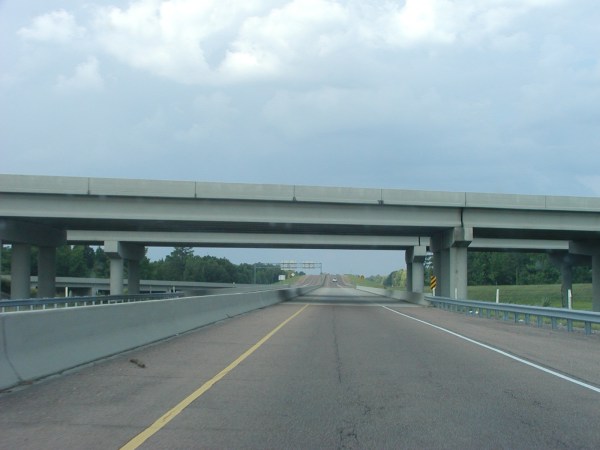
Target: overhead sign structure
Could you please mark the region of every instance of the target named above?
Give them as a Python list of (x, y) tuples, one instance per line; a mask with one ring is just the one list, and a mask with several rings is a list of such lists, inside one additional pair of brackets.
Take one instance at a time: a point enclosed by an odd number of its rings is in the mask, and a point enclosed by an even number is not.
[(309, 269), (319, 269), (322, 273), (322, 263), (308, 261), (304, 262), (288, 261), (283, 261), (278, 264), (272, 264), (277, 265), (283, 270), (288, 270)]
[(257, 269), (264, 268), (271, 268), (278, 267), (282, 270), (314, 269), (319, 269), (322, 275), (322, 263), (316, 262), (298, 262), (292, 260), (288, 261), (283, 261), (279, 263), (269, 263), (262, 265), (253, 264), (254, 273), (253, 278), (253, 284), (256, 284), (256, 273)]

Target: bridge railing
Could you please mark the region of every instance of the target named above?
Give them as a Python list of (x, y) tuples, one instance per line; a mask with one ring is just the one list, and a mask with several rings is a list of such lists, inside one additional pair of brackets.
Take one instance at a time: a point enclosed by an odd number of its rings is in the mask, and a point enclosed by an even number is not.
[(432, 306), (447, 310), (459, 312), (480, 317), (492, 318), (492, 316), (508, 321), (512, 319), (516, 323), (523, 322), (530, 325), (535, 317), (535, 323), (538, 327), (542, 327), (545, 321), (549, 321), (553, 329), (557, 329), (560, 323), (565, 323), (568, 331), (574, 331), (574, 324), (582, 324), (586, 335), (592, 334), (592, 324), (600, 324), (600, 313), (585, 311), (546, 307), (540, 307), (469, 300), (459, 300), (441, 297), (427, 296), (426, 294), (425, 299), (430, 302)]
[(16, 300), (4, 300), (0, 301), (0, 313), (53, 309), (69, 307), (76, 307), (111, 304), (136, 302), (162, 299), (179, 298), (184, 295), (176, 291), (175, 293), (167, 293), (124, 295), (90, 296), (55, 298), (28, 299)]

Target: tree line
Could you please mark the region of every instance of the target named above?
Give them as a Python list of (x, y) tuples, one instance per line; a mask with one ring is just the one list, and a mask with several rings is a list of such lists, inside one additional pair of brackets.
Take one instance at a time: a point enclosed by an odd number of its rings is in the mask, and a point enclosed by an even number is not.
[[(151, 261), (145, 256), (140, 262), (140, 274), (142, 279), (181, 281), (216, 282), (247, 284), (253, 283), (255, 275), (257, 284), (269, 284), (278, 280), (278, 276), (285, 273), (276, 265), (257, 263), (256, 273), (254, 265), (245, 263), (237, 265), (224, 258), (194, 255), (193, 247), (176, 247), (163, 259)], [(487, 252), (468, 252), (468, 284), (473, 286), (478, 285), (511, 285), (556, 284), (561, 283), (560, 269), (552, 263), (548, 255), (542, 253)], [(74, 277), (105, 278), (110, 277), (110, 262), (102, 248), (79, 245), (67, 246), (57, 248), (57, 276)], [(406, 271), (401, 269), (386, 275), (372, 275), (368, 279), (382, 285), (392, 287), (406, 287)], [(591, 283), (591, 266), (578, 266), (573, 268), (573, 283)], [(10, 273), (11, 246), (3, 246), (2, 251), (2, 274)], [(433, 272), (433, 255), (428, 255), (425, 264), (425, 275), (427, 281)], [(32, 246), (31, 271), (32, 275), (37, 275), (37, 248)]]
[[(214, 282), (229, 283), (250, 284), (255, 281), (259, 284), (268, 284), (278, 281), (279, 275), (287, 273), (277, 265), (257, 263), (256, 271), (254, 265), (244, 263), (237, 265), (224, 258), (194, 255), (193, 247), (175, 247), (169, 255), (156, 261), (150, 261), (145, 255), (140, 262), (140, 279), (179, 281)], [(57, 247), (56, 264), (56, 275), (64, 277), (105, 278), (110, 277), (110, 260), (101, 247), (93, 248), (89, 246), (79, 245)], [(11, 248), (4, 245), (2, 249), (2, 274), (10, 274)], [(32, 247), (31, 262), (31, 275), (38, 275), (37, 259), (38, 252), (36, 247)], [(125, 274), (127, 274), (127, 265), (125, 265)]]
[[(548, 255), (543, 253), (495, 252), (468, 252), (467, 260), (468, 274), (468, 285), (472, 286), (489, 285), (528, 285), (561, 284), (560, 268), (553, 263)], [(403, 268), (386, 275), (374, 275), (366, 278), (370, 281), (388, 287), (406, 287), (406, 272)], [(573, 283), (592, 283), (591, 266), (574, 266), (573, 271)], [(428, 254), (425, 263), (425, 280), (427, 284), (433, 272), (433, 254)]]
[[(468, 284), (473, 286), (480, 285), (530, 285), (557, 284), (561, 283), (561, 277), (560, 268), (551, 261), (549, 255), (541, 253), (491, 252), (468, 252)], [(592, 283), (591, 266), (575, 266), (572, 271), (573, 275), (573, 283)]]

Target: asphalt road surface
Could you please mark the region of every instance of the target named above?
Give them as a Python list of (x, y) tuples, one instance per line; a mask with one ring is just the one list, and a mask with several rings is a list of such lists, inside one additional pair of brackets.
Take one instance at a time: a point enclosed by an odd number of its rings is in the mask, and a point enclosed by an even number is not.
[(364, 294), (331, 281), (308, 297), (239, 316), (88, 367), (0, 395), (0, 449), (92, 448), (203, 449), (267, 448), (271, 449), (502, 448), (600, 448), (600, 338), (511, 324), (398, 303), (381, 303), (383, 298)]

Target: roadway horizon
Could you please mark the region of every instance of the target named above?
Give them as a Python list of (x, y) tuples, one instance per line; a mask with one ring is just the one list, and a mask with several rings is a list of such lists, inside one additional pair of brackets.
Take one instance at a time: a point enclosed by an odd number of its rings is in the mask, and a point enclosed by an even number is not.
[[(404, 251), (400, 250), (395, 251), (387, 250), (328, 250), (306, 249), (243, 249), (194, 247), (194, 254), (198, 256), (213, 256), (226, 259), (235, 264), (278, 263), (291, 260), (299, 262), (310, 261), (323, 263), (323, 272), (357, 275), (362, 275), (366, 277), (379, 275), (386, 276), (392, 272), (401, 269), (406, 269)], [(152, 261), (163, 259), (171, 253), (174, 247), (148, 247), (147, 256)], [(303, 270), (308, 274), (308, 270)]]

